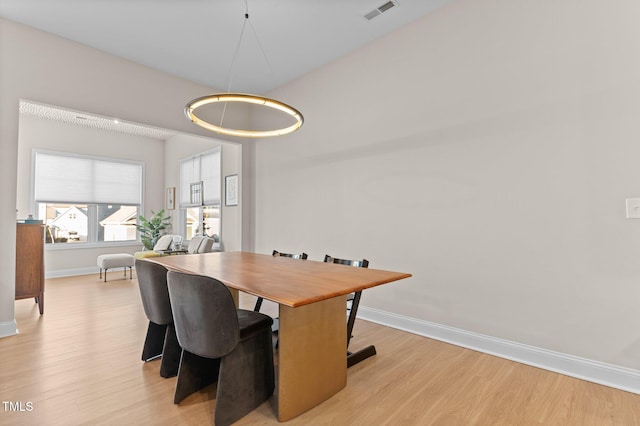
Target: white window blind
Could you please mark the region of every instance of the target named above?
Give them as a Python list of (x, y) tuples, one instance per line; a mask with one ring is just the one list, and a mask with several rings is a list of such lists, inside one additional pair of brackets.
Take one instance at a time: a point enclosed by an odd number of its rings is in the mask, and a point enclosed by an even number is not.
[(214, 150), (205, 152), (190, 158), (180, 161), (180, 194), (179, 198), (181, 207), (191, 206), (190, 189), (191, 183), (203, 181), (203, 205), (219, 205), (221, 198), (221, 151), (219, 148)]
[(180, 206), (186, 206), (191, 205), (190, 192), (190, 184), (196, 182), (200, 181), (200, 164), (199, 157), (185, 159), (180, 162), (180, 189), (179, 193)]
[(142, 205), (143, 171), (143, 163), (59, 153), (35, 152), (34, 159), (34, 197), (36, 202), (44, 203), (51, 202), (99, 204), (115, 204)]

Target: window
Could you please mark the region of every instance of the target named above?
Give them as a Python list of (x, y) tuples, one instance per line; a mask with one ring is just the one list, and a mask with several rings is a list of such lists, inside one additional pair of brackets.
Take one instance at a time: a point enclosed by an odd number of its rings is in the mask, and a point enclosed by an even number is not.
[(142, 199), (143, 173), (143, 164), (137, 162), (41, 151), (34, 151), (34, 200), (39, 219), (44, 221), (46, 234), (45, 241), (50, 244), (63, 243), (70, 244), (127, 241), (137, 241), (136, 225)]
[(210, 237), (219, 236), (220, 234), (220, 206), (204, 206), (200, 207), (192, 207), (186, 208), (186, 227), (185, 238), (189, 240), (197, 235), (205, 235)]
[(87, 242), (88, 228), (88, 205), (83, 205), (44, 203), (38, 203), (39, 210), (38, 217), (43, 220), (46, 227), (45, 241), (48, 243), (62, 243)]
[[(221, 179), (221, 149), (217, 148), (180, 161), (180, 178), (179, 197), (182, 226), (187, 241), (196, 235), (219, 236), (221, 227), (220, 219)], [(198, 189), (197, 196), (193, 196), (193, 188)]]

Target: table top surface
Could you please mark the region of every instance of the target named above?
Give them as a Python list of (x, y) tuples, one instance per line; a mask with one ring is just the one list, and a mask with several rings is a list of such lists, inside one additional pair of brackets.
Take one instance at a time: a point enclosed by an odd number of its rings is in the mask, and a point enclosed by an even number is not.
[(295, 307), (300, 306), (411, 277), (412, 274), (366, 268), (360, 268), (337, 264), (244, 252), (220, 252), (178, 256), (152, 257), (145, 260), (161, 264), (169, 269), (216, 278), (231, 288), (270, 300), (286, 306)]

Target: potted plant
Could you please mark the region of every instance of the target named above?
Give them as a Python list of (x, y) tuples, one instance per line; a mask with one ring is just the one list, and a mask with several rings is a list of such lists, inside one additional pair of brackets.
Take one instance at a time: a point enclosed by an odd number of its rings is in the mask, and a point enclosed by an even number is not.
[(139, 223), (136, 227), (140, 234), (140, 237), (145, 249), (152, 250), (160, 236), (162, 235), (162, 231), (170, 226), (170, 216), (164, 216), (164, 208), (156, 213), (151, 210), (152, 216), (148, 219), (141, 215), (139, 217)]

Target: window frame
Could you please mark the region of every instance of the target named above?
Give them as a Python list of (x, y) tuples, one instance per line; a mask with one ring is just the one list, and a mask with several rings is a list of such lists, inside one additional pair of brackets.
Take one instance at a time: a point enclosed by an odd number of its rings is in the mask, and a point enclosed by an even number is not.
[[(178, 201), (179, 228), (182, 235), (187, 236), (187, 210), (195, 208), (199, 209), (199, 222), (203, 223), (203, 209), (209, 207), (218, 208), (220, 213), (219, 225), (219, 229), (217, 233), (219, 239), (222, 239), (222, 200), (223, 186), (222, 179), (223, 175), (222, 164), (223, 166), (222, 149), (222, 145), (214, 148), (185, 157), (179, 160), (179, 174), (178, 191), (184, 191), (186, 187), (183, 177), (182, 168), (184, 163), (198, 159), (200, 162), (203, 157), (211, 154), (217, 152), (219, 153), (218, 188), (218, 198), (214, 203), (202, 196), (200, 204), (196, 204), (184, 202), (183, 194), (179, 194), (176, 198)], [(195, 182), (203, 182), (203, 177), (202, 168), (200, 164), (198, 167), (198, 176), (193, 176)], [(206, 183), (203, 191), (207, 190)], [(203, 231), (201, 233), (196, 235), (203, 235)]]
[[(45, 243), (45, 250), (62, 250), (92, 248), (126, 246), (140, 246), (141, 242), (139, 233), (136, 229), (136, 240), (109, 241), (98, 241), (98, 230), (99, 226), (98, 217), (98, 206), (111, 204), (120, 205), (125, 205), (119, 202), (112, 202), (90, 203), (77, 201), (61, 200), (35, 201), (35, 194), (36, 170), (36, 157), (38, 153), (53, 155), (64, 157), (81, 158), (94, 160), (136, 165), (140, 167), (141, 178), (140, 181), (140, 204), (129, 204), (137, 207), (138, 211), (137, 216), (139, 216), (144, 210), (145, 188), (145, 178), (146, 174), (145, 163), (141, 161), (126, 159), (91, 155), (39, 149), (32, 149), (31, 169), (30, 198), (31, 210), (37, 219), (39, 219), (39, 208), (40, 204), (56, 204), (87, 205), (87, 242), (61, 243)], [(140, 223), (138, 217), (136, 217), (136, 224)]]
[[(100, 206), (105, 204), (83, 204), (81, 206), (86, 206), (87, 214), (87, 241), (81, 242), (65, 243), (54, 243), (46, 242), (45, 236), (45, 250), (58, 250), (79, 248), (100, 247), (131, 246), (139, 246), (141, 243), (138, 231), (136, 229), (136, 239), (132, 240), (104, 241), (98, 240), (99, 229), (100, 225), (98, 219), (98, 210)], [(40, 212), (40, 204), (64, 204), (62, 203), (36, 203), (36, 212)], [(140, 213), (140, 206), (135, 206), (138, 210), (136, 217), (136, 223), (138, 223), (138, 217)], [(70, 205), (79, 206), (82, 204), (72, 204), (64, 203)], [(44, 222), (44, 219), (39, 217), (39, 213), (35, 215)]]
[(192, 209), (198, 209), (198, 225), (202, 227), (201, 233), (195, 234), (192, 236), (205, 235), (207, 234), (204, 231), (204, 210), (208, 208), (218, 209), (218, 231), (213, 234), (217, 236), (218, 239), (222, 238), (220, 236), (222, 229), (222, 206), (219, 204), (206, 204), (208, 205), (190, 206), (186, 206), (180, 209), (180, 213), (181, 217), (184, 217), (182, 229), (183, 235), (188, 241), (187, 218), (187, 210)]

